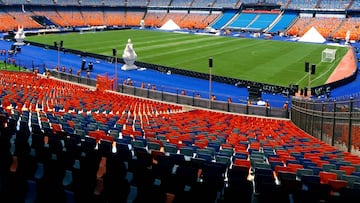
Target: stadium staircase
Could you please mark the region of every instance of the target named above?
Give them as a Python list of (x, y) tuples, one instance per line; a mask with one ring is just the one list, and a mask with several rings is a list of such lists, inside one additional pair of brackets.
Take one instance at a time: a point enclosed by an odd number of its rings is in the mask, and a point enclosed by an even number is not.
[(235, 20), (239, 17), (240, 13), (238, 11), (223, 27), (221, 27), (221, 29), (225, 29)]
[(276, 18), (268, 27), (263, 30), (265, 32), (269, 31), (270, 30), (281, 20), (282, 16), (284, 13), (284, 11), (283, 11), (280, 13), (279, 14)]

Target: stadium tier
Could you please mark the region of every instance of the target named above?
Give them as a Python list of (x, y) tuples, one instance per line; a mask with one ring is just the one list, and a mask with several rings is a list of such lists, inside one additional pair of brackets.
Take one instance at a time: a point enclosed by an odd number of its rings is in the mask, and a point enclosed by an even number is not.
[[(360, 60), (359, 25), (360, 4), (354, 0), (145, 0), (0, 0), (0, 197), (2, 202), (67, 203), (142, 203), (147, 202), (170, 203), (190, 202), (223, 203), (237, 202), (254, 203), (352, 202), (360, 197), (360, 105), (358, 67)], [(136, 57), (127, 57), (125, 47)], [(132, 70), (122, 70), (125, 65), (132, 65)]]

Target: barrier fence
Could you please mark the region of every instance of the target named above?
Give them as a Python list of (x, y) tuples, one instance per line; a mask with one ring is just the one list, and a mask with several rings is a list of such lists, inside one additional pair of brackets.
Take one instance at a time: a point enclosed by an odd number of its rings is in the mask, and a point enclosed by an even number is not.
[(360, 144), (360, 99), (351, 97), (347, 100), (327, 100), (311, 100), (300, 98), (294, 98), (292, 99), (291, 116), (292, 122), (309, 134), (343, 151), (350, 152), (354, 154), (360, 154), (359, 150)]
[[(144, 87), (140, 87), (118, 83), (116, 91), (122, 93), (135, 96), (151, 99), (162, 101), (169, 102), (203, 108), (208, 108), (214, 110), (224, 111), (228, 112), (245, 114), (252, 115), (257, 115), (270, 117), (283, 118), (289, 118), (289, 109), (285, 108), (273, 107), (268, 107), (256, 105), (250, 105), (246, 103), (245, 104), (226, 101), (209, 100), (208, 98), (198, 98), (196, 94), (188, 95), (182, 95), (180, 90), (173, 93), (165, 91), (161, 87), (156, 89), (155, 90), (146, 86)], [(64, 72), (59, 71), (49, 70), (51, 76), (57, 78), (68, 81), (90, 86), (95, 87), (97, 86), (97, 80), (92, 78), (81, 75), (71, 74)]]

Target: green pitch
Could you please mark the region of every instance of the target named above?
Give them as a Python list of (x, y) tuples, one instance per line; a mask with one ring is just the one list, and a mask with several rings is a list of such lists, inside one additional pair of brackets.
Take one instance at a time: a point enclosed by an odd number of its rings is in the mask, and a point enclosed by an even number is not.
[(186, 34), (165, 32), (146, 30), (121, 30), (119, 31), (93, 32), (58, 34), (50, 34), (39, 36), (28, 36), (25, 40), (53, 45), (54, 41), (58, 41), (63, 40), (65, 48), (75, 49), (88, 52), (112, 56), (112, 49), (117, 48), (118, 57), (121, 57), (128, 39), (131, 38), (135, 50), (138, 56), (137, 61), (145, 62), (183, 69), (206, 73), (209, 73), (208, 57), (213, 57), (213, 65), (212, 74), (216, 75), (260, 82), (270, 84), (285, 86), (292, 84), (297, 84), (300, 86), (307, 86), (308, 82), (308, 77), (304, 70), (306, 60), (311, 64), (316, 64), (316, 74), (311, 76), (312, 86), (323, 85), (346, 52), (348, 48), (340, 47), (330, 47), (337, 50), (336, 55), (336, 60), (332, 63), (321, 63), (321, 52), (328, 46), (319, 44), (313, 44), (254, 39), (216, 36)]

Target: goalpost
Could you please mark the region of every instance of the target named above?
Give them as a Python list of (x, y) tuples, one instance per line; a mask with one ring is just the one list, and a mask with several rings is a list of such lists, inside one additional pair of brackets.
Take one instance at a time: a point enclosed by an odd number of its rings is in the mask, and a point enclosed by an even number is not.
[(333, 62), (335, 60), (336, 54), (336, 49), (333, 49), (327, 48), (323, 50), (322, 53), (322, 57), (321, 62)]

